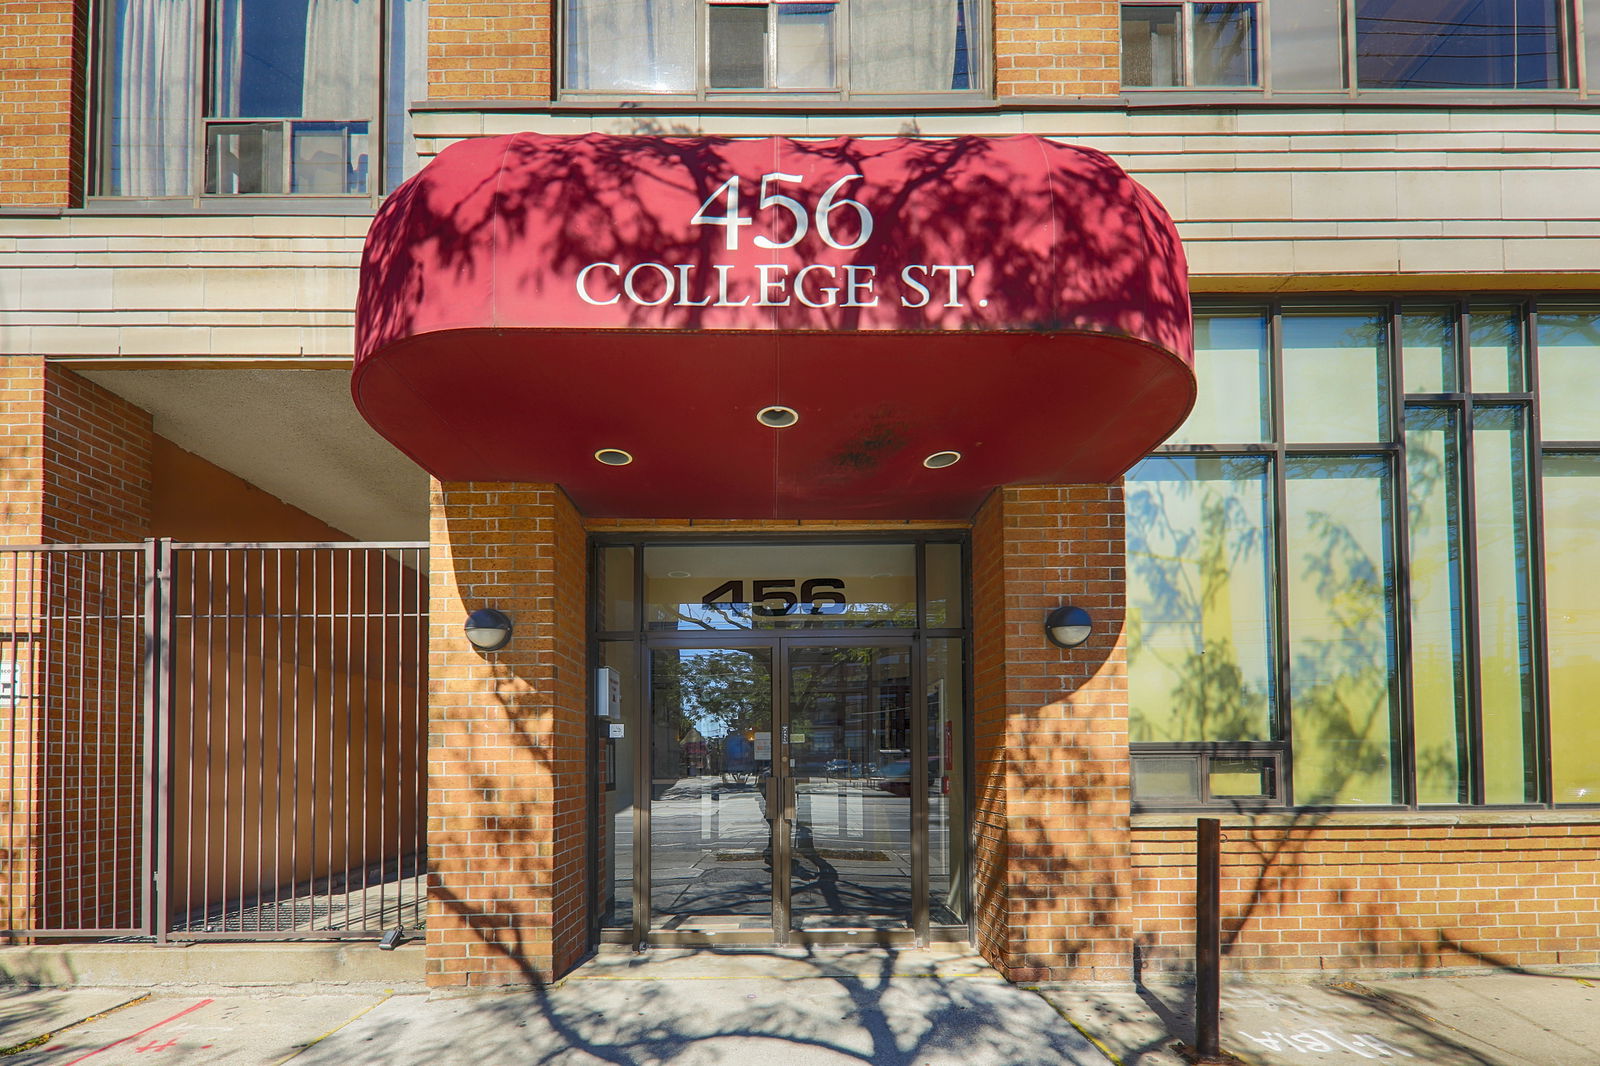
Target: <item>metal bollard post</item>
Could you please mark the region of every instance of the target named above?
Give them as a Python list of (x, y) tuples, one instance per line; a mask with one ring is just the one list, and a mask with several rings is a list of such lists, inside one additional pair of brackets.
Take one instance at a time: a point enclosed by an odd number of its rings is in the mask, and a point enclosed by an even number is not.
[(1196, 1050), (1203, 1060), (1215, 1058), (1220, 1052), (1220, 820), (1212, 818), (1197, 819), (1196, 850), (1196, 933), (1195, 948), (1196, 970), (1195, 1002)]

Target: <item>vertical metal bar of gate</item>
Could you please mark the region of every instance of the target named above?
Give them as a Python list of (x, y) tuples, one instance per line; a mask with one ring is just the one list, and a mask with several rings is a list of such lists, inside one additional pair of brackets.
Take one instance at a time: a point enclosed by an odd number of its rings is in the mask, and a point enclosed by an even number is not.
[(172, 851), (170, 841), (172, 767), (170, 754), (172, 750), (172, 662), (171, 541), (162, 539), (147, 541), (146, 557), (144, 637), (145, 681), (145, 861), (142, 881), (146, 887), (144, 927), (161, 944), (167, 944), (171, 917)]

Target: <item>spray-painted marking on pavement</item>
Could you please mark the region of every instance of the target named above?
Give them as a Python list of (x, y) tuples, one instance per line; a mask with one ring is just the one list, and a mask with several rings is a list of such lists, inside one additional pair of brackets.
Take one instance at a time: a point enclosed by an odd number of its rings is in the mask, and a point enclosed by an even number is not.
[[(169, 1017), (135, 1033), (87, 1053), (64, 1065), (73, 1066), (113, 1048), (137, 1039), (154, 1030), (192, 1013), (213, 1002), (212, 998), (207, 998)], [(166, 1050), (168, 1047), (139, 1047), (132, 1049), (139, 1053), (148, 1050)], [(159, 1043), (152, 1040), (152, 1044)]]
[(1325, 1028), (1293, 1033), (1262, 1031), (1258, 1034), (1242, 1030), (1239, 1035), (1270, 1051), (1295, 1051), (1303, 1053), (1322, 1054), (1353, 1052), (1366, 1059), (1395, 1058), (1414, 1058), (1413, 1053), (1385, 1042), (1370, 1034), (1338, 1034)]

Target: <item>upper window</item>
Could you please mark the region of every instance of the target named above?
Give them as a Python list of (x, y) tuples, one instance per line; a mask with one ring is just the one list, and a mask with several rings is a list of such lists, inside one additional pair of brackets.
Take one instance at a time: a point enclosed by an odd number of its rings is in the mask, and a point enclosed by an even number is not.
[(1557, 0), (1357, 0), (1357, 83), (1360, 88), (1461, 88), (1494, 89), (1560, 88), (1568, 83), (1564, 42), (1569, 36), (1565, 22), (1565, 4)]
[(1188, 2), (1180, 3), (1126, 3), (1121, 8), (1122, 86), (1134, 88), (1245, 88), (1259, 86), (1258, 41), (1258, 4), (1247, 2)]
[(105, 79), (101, 84), (97, 189), (101, 194), (146, 197), (209, 195), (364, 195), (394, 186), (414, 166), (407, 103), (425, 94), (426, 0), (115, 0), (104, 28)]
[(568, 91), (616, 94), (649, 93), (694, 95), (710, 93), (811, 92), (834, 94), (919, 93), (977, 89), (975, 54), (977, 0), (773, 0), (759, 4), (741, 0), (566, 0), (565, 87)]

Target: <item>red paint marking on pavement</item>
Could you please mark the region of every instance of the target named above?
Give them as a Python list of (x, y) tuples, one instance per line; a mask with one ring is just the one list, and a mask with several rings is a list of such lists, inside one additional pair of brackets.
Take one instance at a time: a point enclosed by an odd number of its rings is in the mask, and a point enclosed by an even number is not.
[(79, 1057), (64, 1065), (73, 1066), (114, 1047), (135, 1039), (142, 1035), (191, 1013), (214, 1001), (210, 997), (172, 1016), (135, 1033)]

